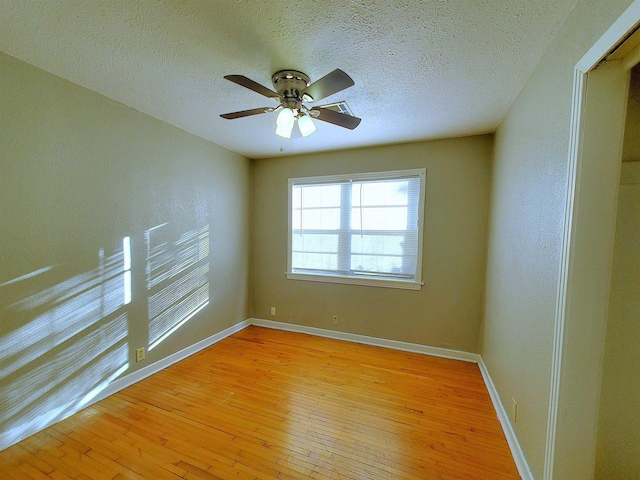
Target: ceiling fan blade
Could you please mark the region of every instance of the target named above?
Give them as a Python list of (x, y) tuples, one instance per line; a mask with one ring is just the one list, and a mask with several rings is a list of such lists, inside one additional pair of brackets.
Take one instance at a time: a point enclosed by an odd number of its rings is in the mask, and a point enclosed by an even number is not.
[(344, 71), (337, 69), (311, 84), (301, 93), (310, 95), (313, 99), (313, 101), (318, 101), (326, 97), (343, 90), (354, 85), (354, 81)]
[(277, 93), (262, 85), (244, 76), (240, 75), (228, 75), (223, 78), (249, 89), (266, 97), (278, 100), (279, 98)]
[(309, 110), (310, 113), (313, 118), (346, 128), (352, 130), (356, 128), (360, 124), (361, 120), (360, 118), (345, 114), (340, 113), (333, 110), (320, 107), (315, 107)]
[(265, 107), (259, 108), (254, 109), (235, 112), (223, 114), (219, 115), (223, 118), (228, 119), (233, 119), (245, 117), (260, 114), (273, 112), (276, 109), (269, 107)]

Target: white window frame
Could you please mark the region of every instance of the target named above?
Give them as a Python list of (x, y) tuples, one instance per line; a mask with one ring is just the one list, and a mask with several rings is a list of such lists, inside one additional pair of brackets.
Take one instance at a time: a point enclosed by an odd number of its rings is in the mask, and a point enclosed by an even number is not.
[[(401, 170), (320, 176), (292, 178), (288, 179), (288, 225), (287, 248), (287, 268), (286, 275), (287, 279), (332, 283), (372, 286), (416, 290), (420, 290), (423, 284), (422, 279), (422, 261), (426, 175), (426, 168), (419, 169)], [(292, 272), (292, 209), (293, 201), (292, 197), (293, 185), (300, 184), (327, 183), (345, 181), (400, 179), (404, 177), (418, 177), (420, 181), (420, 193), (418, 203), (418, 240), (415, 279), (378, 278), (359, 275), (355, 276), (342, 275), (333, 273), (310, 273)]]

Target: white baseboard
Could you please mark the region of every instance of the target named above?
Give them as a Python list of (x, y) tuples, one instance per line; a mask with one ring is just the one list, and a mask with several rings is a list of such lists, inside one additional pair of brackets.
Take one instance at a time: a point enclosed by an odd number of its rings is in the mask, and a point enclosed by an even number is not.
[(484, 362), (479, 354), (403, 342), (330, 330), (256, 318), (249, 319), (252, 325), (308, 334), (370, 345), (459, 360), (476, 363), (478, 365), (500, 422), (520, 475), (525, 480), (534, 480), (529, 467), (506, 412)]
[(89, 401), (66, 411), (63, 415), (32, 425), (24, 425), (0, 434), (0, 451), (74, 414), (81, 410), (190, 356), (251, 325), (302, 333), (369, 345), (476, 363), (479, 367), (521, 477), (526, 480), (534, 480), (509, 419), (484, 362), (479, 354), (367, 336), (256, 318), (250, 318), (200, 341), (184, 349), (123, 377), (115, 379)]
[(251, 324), (250, 320), (245, 320), (202, 340), (162, 359), (138, 370), (109, 384), (91, 403), (94, 403), (113, 394), (158, 372), (196, 353), (245, 328)]
[(518, 441), (514, 430), (502, 403), (496, 388), (484, 362), (480, 356), (478, 364), (486, 386), (492, 401), (504, 433), (520, 475), (525, 480), (534, 480), (534, 479), (523, 452)]
[(192, 355), (245, 328), (251, 324), (250, 320), (245, 320), (200, 341), (184, 349), (120, 378), (116, 378), (88, 400), (84, 397), (60, 407), (55, 411), (28, 421), (15, 427), (8, 431), (0, 432), (0, 451), (5, 449), (50, 426), (63, 420), (68, 417), (109, 396)]
[(447, 358), (469, 362), (477, 363), (480, 358), (478, 354), (461, 351), (404, 342), (337, 331), (299, 325), (256, 318), (252, 318), (248, 321), (253, 325), (301, 333), (305, 333), (318, 336), (335, 339), (405, 351)]

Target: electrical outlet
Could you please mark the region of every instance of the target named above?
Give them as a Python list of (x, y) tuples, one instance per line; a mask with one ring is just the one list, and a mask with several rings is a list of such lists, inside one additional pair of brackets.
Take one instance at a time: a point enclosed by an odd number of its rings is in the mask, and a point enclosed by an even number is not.
[(294, 309), (292, 312), (292, 318), (297, 318), (297, 310)]
[(516, 401), (512, 397), (512, 418), (514, 423), (517, 423), (518, 405)]
[(139, 347), (141, 348), (136, 349), (136, 362), (139, 362), (145, 359), (145, 348), (143, 347)]
[(276, 315), (276, 308), (277, 307), (273, 306), (271, 308), (271, 315), (274, 316)]
[(332, 323), (333, 325), (337, 325), (339, 324), (338, 315), (334, 314), (333, 316), (332, 314)]

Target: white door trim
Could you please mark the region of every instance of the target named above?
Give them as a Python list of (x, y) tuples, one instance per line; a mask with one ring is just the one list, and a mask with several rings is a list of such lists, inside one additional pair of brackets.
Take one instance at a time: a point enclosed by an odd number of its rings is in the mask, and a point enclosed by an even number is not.
[(566, 198), (561, 261), (559, 275), (555, 322), (549, 409), (544, 471), (544, 479), (552, 480), (555, 462), (556, 438), (560, 406), (560, 392), (562, 383), (563, 355), (565, 351), (565, 327), (568, 309), (568, 296), (573, 280), (571, 275), (574, 265), (573, 257), (575, 238), (575, 220), (574, 215), (578, 202), (580, 170), (583, 155), (582, 144), (584, 111), (586, 94), (587, 74), (596, 67), (619, 42), (627, 37), (640, 22), (640, 0), (635, 0), (627, 9), (589, 50), (575, 66), (568, 159), (567, 182), (567, 194)]

